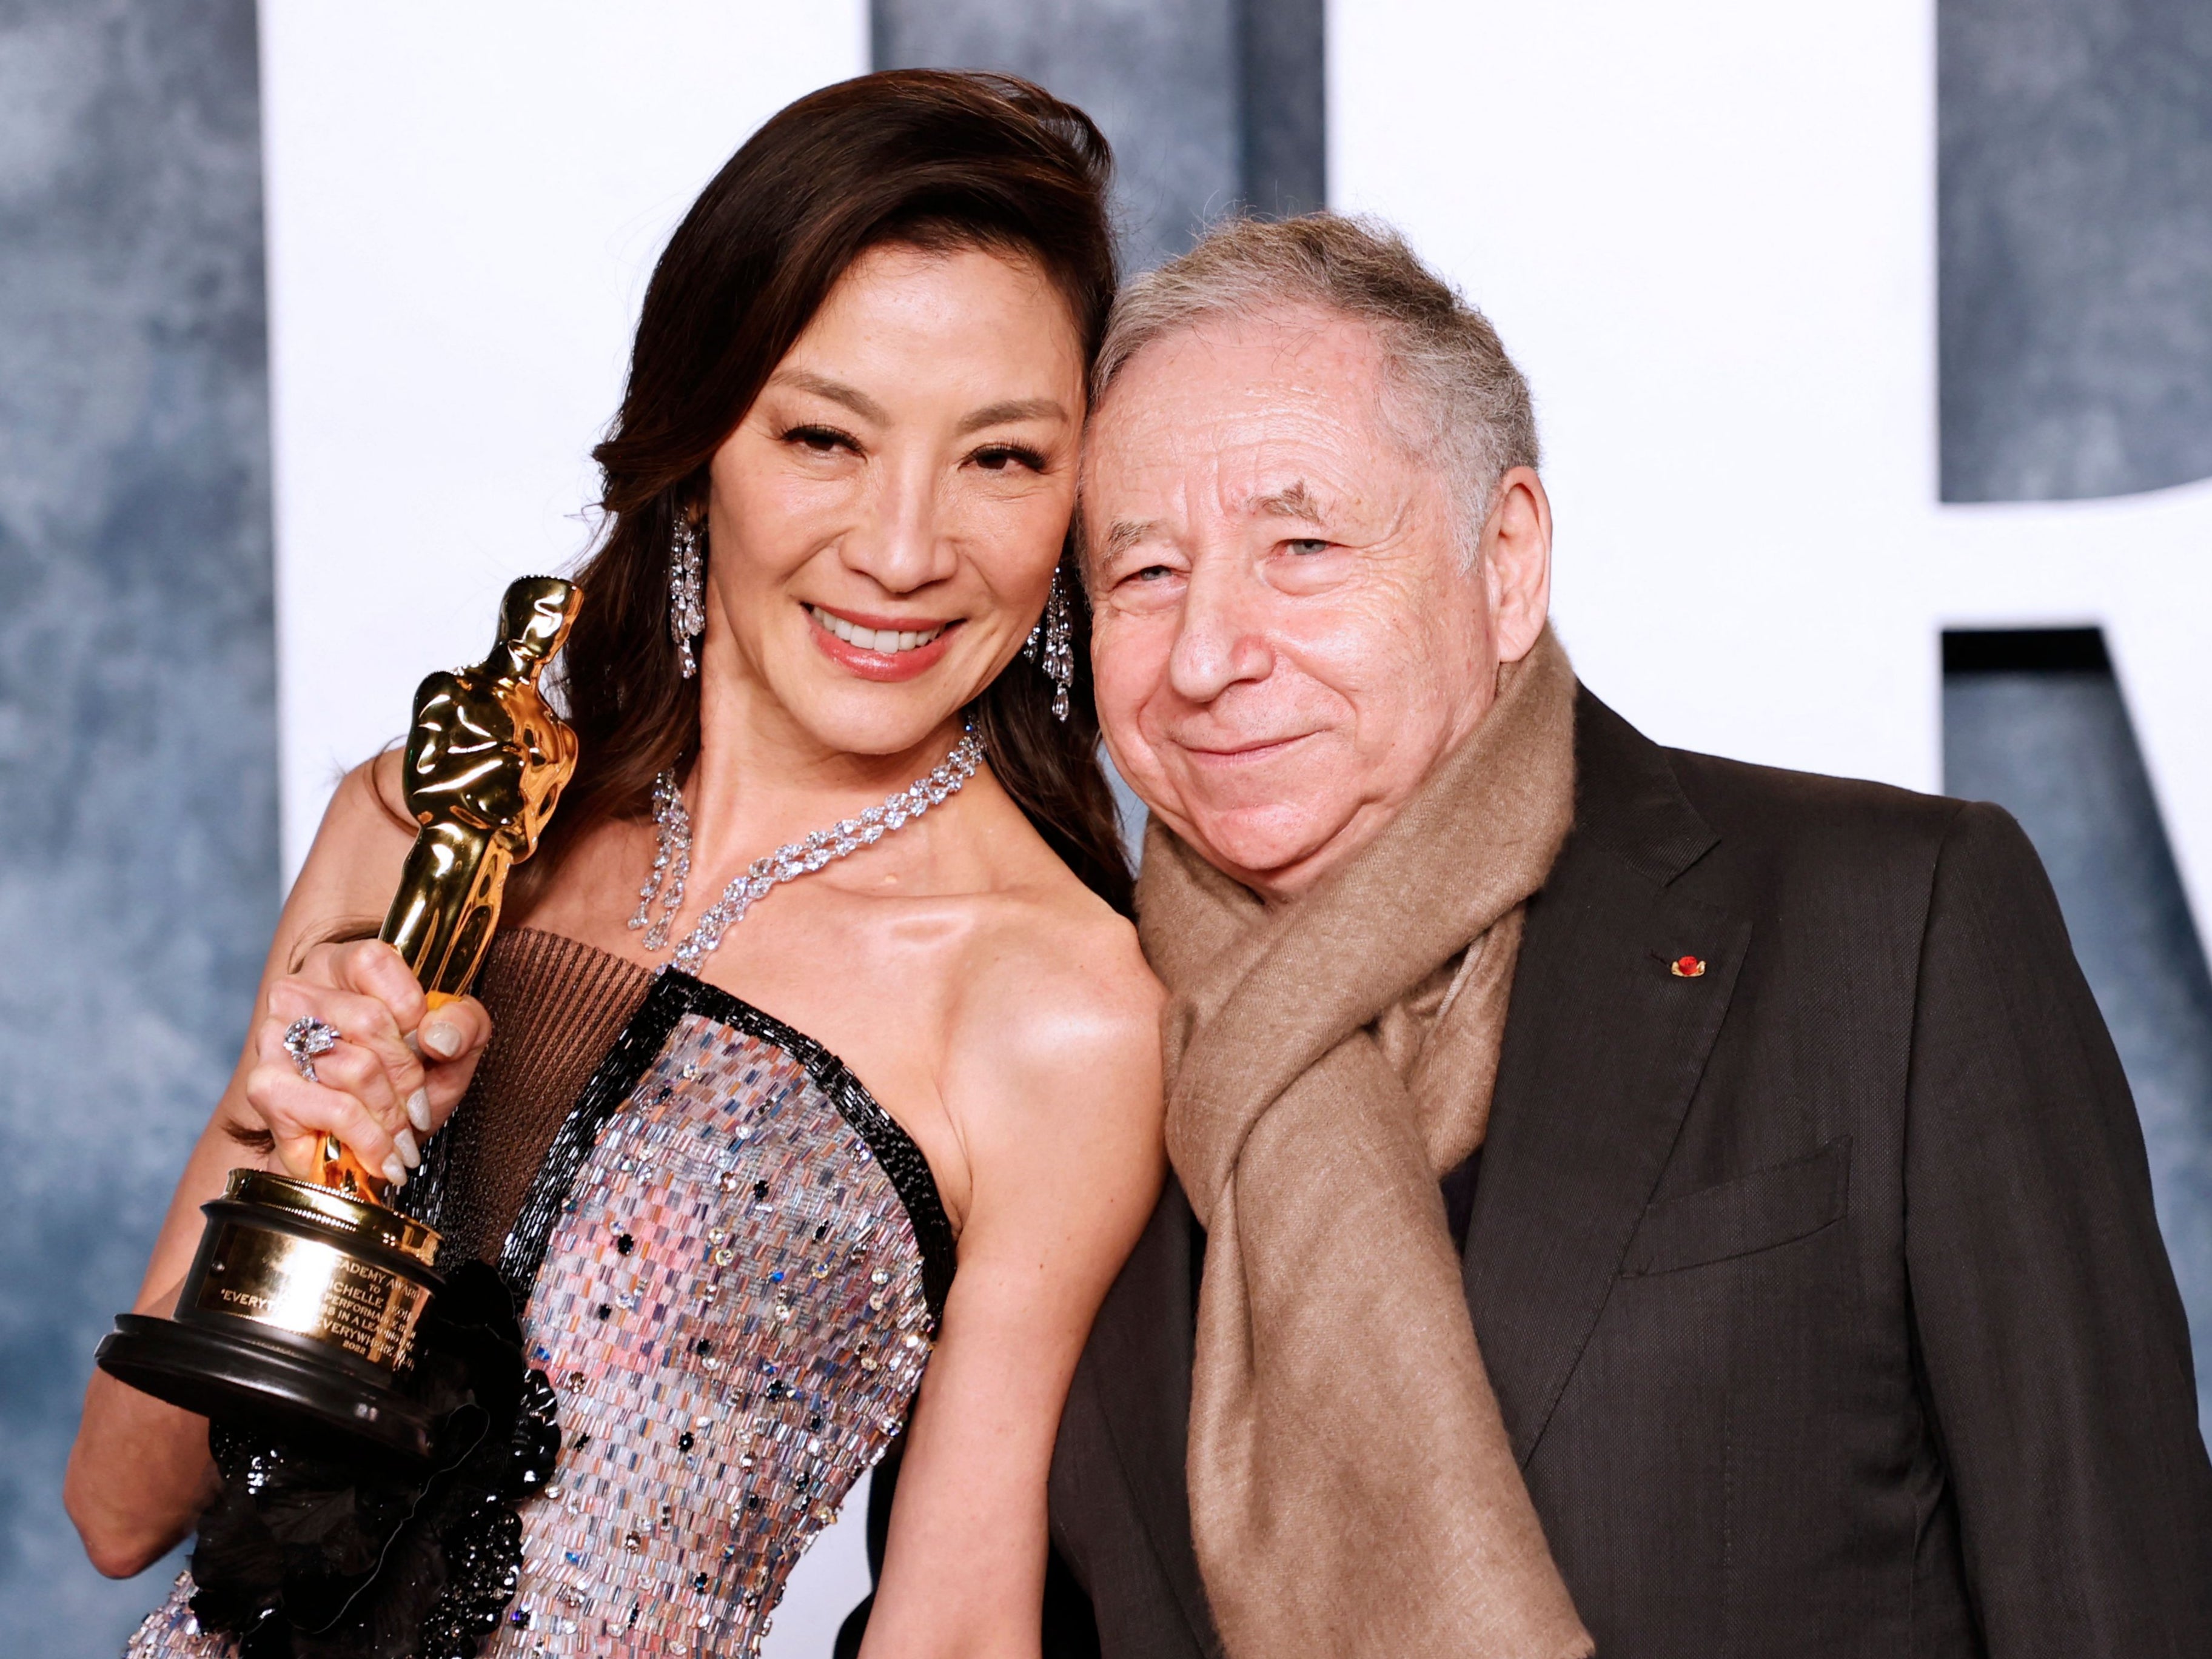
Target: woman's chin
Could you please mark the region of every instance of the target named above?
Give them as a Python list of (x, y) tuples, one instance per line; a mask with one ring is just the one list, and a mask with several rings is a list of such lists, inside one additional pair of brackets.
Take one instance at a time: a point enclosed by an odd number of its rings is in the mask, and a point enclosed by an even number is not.
[[(968, 699), (947, 693), (947, 684), (933, 677), (929, 681), (859, 684), (848, 677), (828, 685), (816, 684), (786, 705), (796, 722), (826, 749), (861, 756), (896, 756), (928, 744), (950, 720), (957, 718)], [(807, 678), (819, 681), (818, 672)]]

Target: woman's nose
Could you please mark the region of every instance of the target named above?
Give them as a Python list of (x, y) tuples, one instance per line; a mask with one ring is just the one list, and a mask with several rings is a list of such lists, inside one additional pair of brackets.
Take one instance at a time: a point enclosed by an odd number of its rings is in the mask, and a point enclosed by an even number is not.
[(882, 467), (863, 521), (845, 541), (844, 555), (847, 566), (869, 576), (888, 592), (906, 594), (951, 576), (957, 556), (933, 470), (921, 465), (890, 462)]

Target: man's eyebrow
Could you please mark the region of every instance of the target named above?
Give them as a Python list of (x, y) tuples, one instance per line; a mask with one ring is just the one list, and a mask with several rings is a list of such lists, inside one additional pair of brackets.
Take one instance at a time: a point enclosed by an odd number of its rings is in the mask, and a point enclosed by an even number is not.
[(990, 426), (1031, 420), (1056, 418), (1065, 421), (1068, 417), (1065, 407), (1049, 397), (1006, 400), (984, 406), (968, 416), (960, 424), (959, 434), (963, 436)]
[(864, 392), (839, 381), (803, 370), (781, 368), (771, 376), (769, 384), (786, 386), (817, 395), (845, 406), (866, 419), (880, 422), (889, 421), (888, 412)]
[(1116, 521), (1110, 526), (1100, 544), (1095, 557), (1101, 563), (1109, 561), (1146, 538), (1156, 528), (1155, 521), (1123, 520)]
[(1253, 510), (1264, 515), (1311, 520), (1322, 517), (1320, 505), (1304, 481), (1299, 480), (1284, 489), (1257, 498), (1253, 501)]

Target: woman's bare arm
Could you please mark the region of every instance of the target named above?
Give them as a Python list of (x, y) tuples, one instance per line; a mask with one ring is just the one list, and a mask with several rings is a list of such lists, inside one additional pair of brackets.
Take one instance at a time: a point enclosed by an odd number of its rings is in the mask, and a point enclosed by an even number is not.
[[(218, 1195), (231, 1169), (254, 1165), (303, 1176), (312, 1145), (323, 1128), (335, 1129), (372, 1169), (398, 1152), (410, 1125), (408, 1097), (422, 1089), (415, 1112), (437, 1122), (458, 1100), (489, 1031), (489, 1019), (471, 1000), (440, 1011), (454, 1043), (450, 1060), (434, 1058), (445, 1034), (426, 1028), (420, 1041), (431, 1052), (417, 1060), (403, 1042), (422, 1016), (421, 993), (395, 953), (377, 945), (316, 948), (329, 935), (381, 921), (411, 839), (377, 799), (374, 763), (350, 774), (336, 793), (305, 866), (284, 906), (258, 994), (255, 1018), (236, 1070), (191, 1155), (173, 1195), (132, 1311), (168, 1314), (201, 1236), (200, 1205)], [(112, 1577), (133, 1575), (158, 1559), (189, 1533), (216, 1489), (205, 1420), (94, 1371), (65, 1478), (64, 1503), (95, 1568)], [(280, 1047), (283, 1026), (308, 1012), (331, 1019), (351, 1040), (317, 1071), (331, 1087), (313, 1088), (291, 1071)], [(241, 1143), (233, 1131), (269, 1131), (276, 1144), (265, 1154)]]
[(1007, 951), (984, 973), (966, 1003), (946, 1094), (968, 1152), (974, 1191), (939, 1340), (926, 1374), (900, 1474), (883, 1571), (863, 1650), (866, 1659), (1036, 1659), (1047, 1550), (1046, 1478), (1066, 1389), (1097, 1310), (1153, 1208), (1164, 1172), (1157, 987), (1126, 924), (1103, 921), (1058, 933), (1051, 949)]

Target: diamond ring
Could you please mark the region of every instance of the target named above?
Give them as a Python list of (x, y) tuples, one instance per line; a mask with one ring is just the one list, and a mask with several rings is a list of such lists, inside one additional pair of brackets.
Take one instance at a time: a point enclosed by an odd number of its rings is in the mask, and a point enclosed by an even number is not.
[(313, 1016), (305, 1016), (293, 1022), (286, 1030), (282, 1044), (293, 1060), (302, 1079), (311, 1083), (319, 1083), (313, 1063), (314, 1058), (332, 1050), (343, 1038), (338, 1029)]

